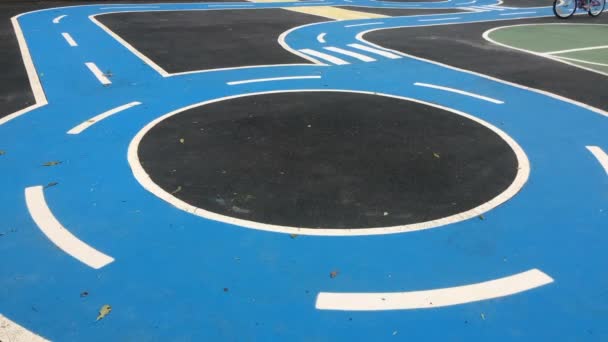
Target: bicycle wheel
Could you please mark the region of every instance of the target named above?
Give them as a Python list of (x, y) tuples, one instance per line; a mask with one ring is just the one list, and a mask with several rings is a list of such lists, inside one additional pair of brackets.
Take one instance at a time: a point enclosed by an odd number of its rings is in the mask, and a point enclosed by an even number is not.
[[(553, 11), (555, 16), (561, 19), (565, 19), (570, 17), (576, 12), (577, 4), (577, 0), (554, 0), (553, 7)], [(597, 0), (600, 1), (606, 1), (604, 0)]]
[(588, 13), (590, 16), (595, 17), (600, 15), (604, 9), (606, 1), (607, 0), (590, 0), (589, 8)]

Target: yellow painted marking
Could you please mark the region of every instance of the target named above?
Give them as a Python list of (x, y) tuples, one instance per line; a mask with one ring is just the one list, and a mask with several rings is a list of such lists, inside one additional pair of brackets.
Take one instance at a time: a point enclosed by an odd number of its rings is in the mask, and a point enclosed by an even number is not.
[(388, 16), (377, 14), (350, 10), (327, 6), (317, 6), (313, 7), (299, 7), (283, 8), (283, 9), (296, 12), (313, 15), (319, 16), (335, 20), (345, 20), (362, 19), (381, 18), (385, 18)]

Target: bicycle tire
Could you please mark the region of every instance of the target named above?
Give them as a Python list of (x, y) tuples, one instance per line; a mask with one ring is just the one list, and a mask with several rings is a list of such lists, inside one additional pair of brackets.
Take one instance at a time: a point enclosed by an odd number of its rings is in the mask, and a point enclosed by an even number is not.
[[(562, 19), (567, 19), (571, 17), (576, 11), (577, 7), (577, 0), (554, 0), (553, 5), (553, 11), (556, 17)], [(563, 10), (564, 6), (561, 5), (567, 2), (574, 5), (571, 10)], [(601, 0), (604, 1), (606, 0)]]
[(592, 17), (596, 17), (598, 16), (602, 13), (604, 9), (606, 4), (606, 0), (589, 0), (592, 1), (596, 1), (602, 4), (596, 7), (600, 9), (599, 10), (593, 11), (591, 5), (589, 6), (588, 15)]

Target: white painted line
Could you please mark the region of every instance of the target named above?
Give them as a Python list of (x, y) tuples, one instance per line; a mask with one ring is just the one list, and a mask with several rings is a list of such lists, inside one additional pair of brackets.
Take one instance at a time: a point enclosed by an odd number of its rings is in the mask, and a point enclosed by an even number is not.
[(499, 14), (501, 16), (510, 16), (517, 15), (530, 14), (534, 14), (538, 12), (532, 11), (528, 11), (526, 12), (515, 12)]
[(363, 23), (359, 24), (345, 25), (344, 27), (348, 28), (349, 27), (370, 26), (368, 25), (379, 25), (385, 23), (383, 22), (373, 22), (369, 23)]
[(421, 83), (417, 82), (413, 85), (424, 87), (436, 89), (445, 91), (459, 94), (471, 97), (490, 102), (496, 104), (504, 104), (504, 101), (499, 100), (492, 98), (469, 92), (453, 88), (425, 83)]
[(503, 11), (506, 9), (504, 8), (499, 6), (491, 5), (485, 5), (487, 6), (482, 6), (493, 10)]
[(241, 4), (239, 5), (233, 4), (219, 5), (221, 4), (216, 5), (212, 4), (213, 5), (208, 5), (208, 7), (252, 7), (255, 5), (251, 4)]
[(104, 10), (117, 9), (117, 10), (124, 9), (148, 9), (161, 8), (158, 6), (116, 6), (112, 7), (101, 7), (100, 10)]
[(67, 42), (71, 47), (77, 47), (78, 45), (74, 39), (73, 39), (69, 33), (65, 33), (65, 32), (61, 34)]
[(52, 20), (53, 23), (55, 24), (59, 24), (62, 19), (68, 15), (61, 15), (57, 17)]
[(567, 57), (561, 56), (555, 56), (559, 59), (565, 59), (565, 60), (577, 62), (592, 65), (604, 66), (608, 67), (608, 64), (606, 63), (602, 63), (592, 62), (584, 60)]
[(586, 146), (586, 147), (595, 157), (604, 169), (605, 170), (607, 175), (608, 175), (608, 154), (601, 149), (600, 147), (596, 146)]
[(306, 54), (322, 59), (337, 65), (342, 65), (351, 64), (346, 61), (342, 59), (311, 49), (300, 49), (299, 51)]
[(23, 60), (30, 83), (35, 100), (38, 105), (44, 105), (48, 103), (45, 95), (37, 72), (35, 68), (24, 36), (20, 26), (18, 22), (18, 16), (11, 18), (11, 19), (18, 42)]
[(573, 52), (586, 51), (600, 49), (604, 49), (608, 48), (608, 45), (602, 45), (604, 46), (599, 46), (580, 48), (572, 49), (555, 51), (547, 52), (543, 53), (546, 54), (551, 55), (556, 54), (560, 54)]
[(50, 342), (50, 341), (30, 331), (0, 314), (0, 341), (13, 342)]
[(440, 21), (453, 20), (462, 19), (459, 17), (449, 17), (451, 18), (447, 18), (429, 19), (420, 19), (417, 21), (421, 22), (425, 22)]
[(352, 57), (360, 60), (366, 62), (373, 62), (377, 60), (375, 59), (365, 55), (347, 50), (342, 49), (337, 47), (324, 47), (324, 49), (330, 51), (338, 53)]
[(326, 43), (325, 39), (324, 38), (326, 34), (327, 33), (322, 33), (317, 36), (317, 41), (321, 43)]
[(474, 0), (472, 1), (461, 3), (454, 4), (458, 6), (459, 5), (465, 5), (472, 4), (477, 2), (477, 0)]
[(77, 238), (72, 234), (58, 221), (50, 210), (46, 202), (42, 186), (34, 186), (25, 189), (25, 196), (27, 207), (34, 221), (42, 232), (58, 247), (62, 250), (90, 267), (97, 269), (101, 268), (115, 260), (113, 258), (98, 251)]
[(108, 85), (112, 83), (101, 71), (95, 64), (91, 62), (84, 63), (99, 81), (101, 83), (104, 85)]
[(117, 107), (98, 115), (88, 120), (81, 123), (68, 131), (67, 134), (75, 135), (79, 134), (91, 126), (104, 119), (108, 117), (133, 107), (142, 104), (139, 102), (135, 101), (130, 103)]
[(370, 293), (334, 293), (322, 292), (317, 295), (316, 308), (320, 310), (365, 311), (423, 309), (443, 307), (491, 299), (512, 295), (552, 283), (554, 279), (536, 268), (528, 271), (506, 277), (479, 283), (454, 287), (429, 290), (405, 292)]
[(402, 58), (402, 57), (396, 54), (386, 51), (374, 48), (364, 45), (356, 43), (352, 43), (354, 44), (348, 44), (349, 47), (351, 47), (376, 54), (386, 57), (390, 59), (397, 59)]
[(321, 77), (322, 76), (315, 75), (313, 76), (297, 76), (279, 77), (271, 78), (253, 79), (227, 82), (226, 84), (229, 85), (236, 85), (252, 83), (266, 82), (277, 81), (291, 80), (306, 79), (320, 79)]

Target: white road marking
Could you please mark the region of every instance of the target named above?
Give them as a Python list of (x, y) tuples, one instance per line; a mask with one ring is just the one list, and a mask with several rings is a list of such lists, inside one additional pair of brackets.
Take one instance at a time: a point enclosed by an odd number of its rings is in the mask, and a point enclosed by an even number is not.
[(600, 147), (596, 146), (586, 146), (586, 147), (595, 157), (604, 169), (605, 170), (607, 175), (608, 175), (608, 154), (601, 149)]
[[(184, 211), (203, 218), (222, 222), (247, 228), (291, 234), (321, 236), (350, 236), (392, 234), (409, 232), (435, 228), (477, 217), (507, 201), (518, 193), (527, 181), (530, 173), (530, 163), (523, 149), (507, 134), (495, 126), (475, 116), (447, 107), (413, 98), (374, 92), (318, 89), (294, 89), (292, 90), (268, 91), (235, 95), (201, 102), (184, 107), (160, 116), (149, 123), (137, 133), (129, 145), (127, 157), (133, 174), (142, 187), (159, 198)], [(138, 152), (139, 145), (145, 134), (159, 123), (168, 118), (181, 113), (187, 110), (209, 104), (247, 96), (252, 96), (264, 94), (290, 93), (293, 92), (336, 92), (362, 94), (381, 96), (414, 102), (447, 111), (474, 121), (490, 129), (508, 144), (515, 154), (517, 162), (517, 169), (515, 178), (509, 186), (501, 193), (487, 202), (469, 210), (439, 219), (405, 225), (371, 228), (350, 227), (341, 229), (314, 228), (302, 227), (301, 228), (267, 224), (227, 216), (211, 212), (187, 203), (174, 196), (157, 185), (148, 175), (140, 162)]]
[(57, 17), (52, 20), (53, 23), (55, 24), (59, 24), (62, 19), (68, 15), (61, 15)]
[(420, 19), (417, 21), (421, 22), (425, 22), (440, 21), (453, 20), (462, 19), (459, 17), (448, 17), (450, 18), (446, 18), (430, 19)]
[(150, 9), (161, 8), (158, 6), (116, 6), (112, 7), (102, 7), (99, 9), (104, 10), (115, 9), (119, 10), (124, 9)]
[(50, 342), (50, 341), (30, 331), (16, 323), (7, 318), (7, 317), (0, 314), (0, 341), (13, 342)]
[(81, 123), (68, 131), (67, 134), (75, 135), (79, 134), (91, 126), (104, 119), (108, 117), (133, 107), (142, 104), (139, 102), (135, 101), (130, 103), (117, 107), (98, 115), (88, 120)]
[(589, 61), (578, 59), (573, 58), (569, 57), (559, 56), (555, 56), (560, 59), (565, 59), (565, 60), (577, 62), (592, 65), (604, 66), (608, 67), (608, 64), (606, 63), (591, 62)]
[(462, 3), (458, 3), (454, 5), (465, 5), (475, 3), (478, 1), (476, 0), (471, 1)]
[(490, 102), (496, 104), (504, 104), (504, 101), (499, 100), (485, 96), (453, 88), (442, 86), (432, 84), (416, 82), (414, 85), (424, 87), (436, 89), (445, 91), (459, 94), (471, 97)]
[(342, 49), (337, 47), (324, 47), (324, 49), (330, 51), (338, 53), (352, 57), (360, 60), (366, 62), (373, 62), (377, 60), (375, 59), (365, 55), (347, 50)]
[(84, 63), (99, 81), (101, 83), (104, 85), (108, 85), (112, 83), (95, 64), (91, 62)]
[(336, 293), (320, 292), (317, 297), (316, 308), (320, 310), (365, 311), (391, 310), (424, 309), (449, 306), (485, 300), (508, 296), (549, 284), (555, 281), (549, 276), (536, 268), (528, 271), (506, 277), (479, 283), (454, 287), (429, 290), (405, 292), (370, 293)]
[(317, 36), (317, 41), (321, 43), (326, 43), (325, 39), (324, 38), (326, 34), (327, 33), (322, 33)]
[(69, 33), (64, 32), (62, 35), (67, 42), (71, 47), (76, 47), (79, 45), (76, 42)]
[(344, 27), (348, 28), (349, 27), (370, 26), (368, 25), (379, 25), (385, 23), (383, 22), (373, 22), (369, 23), (365, 23), (357, 24), (345, 25)]
[(346, 61), (342, 59), (311, 49), (300, 49), (299, 51), (306, 54), (322, 59), (337, 65), (342, 65), (351, 64)]
[(503, 11), (506, 9), (504, 8), (499, 6), (491, 5), (485, 5), (487, 6), (482, 6), (490, 9), (501, 11)]
[(544, 52), (544, 54), (552, 55), (555, 54), (560, 54), (573, 52), (586, 51), (600, 49), (604, 49), (608, 48), (608, 45), (604, 45), (600, 46), (595, 46), (591, 47), (579, 48), (563, 50), (554, 51), (548, 52)]
[(101, 268), (115, 260), (113, 258), (91, 247), (70, 233), (55, 217), (47, 205), (44, 195), (44, 191), (42, 186), (34, 186), (25, 189), (25, 196), (27, 207), (33, 220), (42, 232), (58, 247), (62, 250), (90, 267), (97, 269)]
[(349, 47), (351, 47), (376, 54), (386, 57), (390, 59), (397, 59), (402, 58), (402, 57), (393, 53), (386, 51), (374, 48), (364, 45), (356, 43), (352, 43), (354, 44), (348, 44)]
[(532, 11), (528, 11), (526, 12), (515, 12), (499, 14), (501, 16), (510, 16), (517, 15), (530, 14), (534, 14), (538, 12)]
[(297, 76), (279, 77), (271, 78), (253, 79), (227, 82), (226, 84), (231, 85), (236, 85), (252, 83), (264, 82), (277, 81), (291, 80), (304, 79), (320, 79), (321, 77), (322, 76), (315, 75), (313, 76)]
[(208, 7), (252, 7), (255, 5), (251, 4), (239, 4), (241, 5), (233, 4), (228, 4), (224, 5), (216, 4), (218, 5), (213, 4), (212, 5), (208, 5)]

